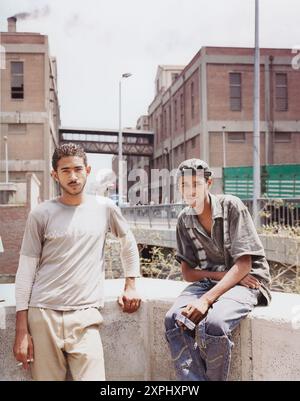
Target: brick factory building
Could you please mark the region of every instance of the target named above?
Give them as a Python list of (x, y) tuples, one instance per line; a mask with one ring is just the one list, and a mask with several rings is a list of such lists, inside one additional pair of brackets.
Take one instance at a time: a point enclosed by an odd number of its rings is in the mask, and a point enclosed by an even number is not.
[[(213, 191), (222, 192), (222, 166), (242, 166), (252, 165), (253, 123), (254, 48), (218, 47), (203, 47), (186, 66), (159, 66), (155, 80), (155, 96), (148, 109), (149, 129), (155, 133), (154, 155), (150, 162), (152, 168), (173, 170), (186, 158), (199, 157), (207, 161), (214, 171), (215, 180)], [(300, 163), (300, 70), (291, 65), (295, 56), (291, 49), (264, 49), (260, 50), (260, 96), (261, 164), (275, 164)], [(143, 160), (135, 160), (134, 167), (143, 167)], [(223, 148), (223, 132), (226, 145)]]
[(0, 183), (5, 181), (5, 153), (4, 138), (8, 137), (9, 182), (21, 183), (25, 185), (27, 172), (35, 174), (41, 183), (41, 191), (40, 195), (42, 200), (52, 198), (57, 192), (57, 188), (50, 176), (51, 168), (51, 159), (54, 148), (58, 143), (58, 130), (60, 123), (60, 118), (58, 98), (56, 60), (49, 55), (48, 37), (39, 33), (23, 32), (16, 32), (16, 18), (12, 17), (8, 19), (8, 32), (1, 32), (1, 52), (4, 59), (1, 74), (1, 119), (0, 142)]

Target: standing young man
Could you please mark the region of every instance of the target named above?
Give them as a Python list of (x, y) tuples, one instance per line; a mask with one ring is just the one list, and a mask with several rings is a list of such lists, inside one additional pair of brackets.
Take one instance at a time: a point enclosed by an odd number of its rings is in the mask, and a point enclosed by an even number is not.
[(177, 238), (177, 253), (176, 258), (181, 264), (183, 278), (191, 283), (181, 294), (168, 312), (165, 320), (166, 336), (179, 380), (203, 381), (208, 380), (227, 380), (230, 366), (231, 351), (233, 344), (231, 337), (232, 331), (249, 312), (258, 304), (268, 304), (271, 298), (268, 286), (270, 281), (269, 268), (262, 245), (248, 210), (239, 198), (229, 195), (213, 195), (208, 191), (212, 181), (209, 166), (204, 161), (197, 159), (183, 161), (178, 169), (177, 182), (187, 206), (179, 215), (176, 232)]
[(104, 246), (106, 234), (110, 230), (121, 242), (121, 258), (125, 274), (125, 289), (118, 301), (124, 312), (133, 313), (140, 307), (140, 298), (135, 289), (135, 278), (140, 275), (138, 250), (134, 237), (120, 211), (109, 198), (84, 195), (84, 188), (91, 169), (87, 164), (86, 154), (81, 147), (71, 143), (59, 146), (54, 152), (52, 162), (53, 169), (52, 176), (59, 183), (62, 195), (54, 199), (43, 202), (30, 212), (26, 225), (16, 279), (16, 335), (14, 347), (14, 353), (17, 360), (23, 363), (25, 370), (30, 364), (33, 380), (65, 380), (68, 365), (74, 380), (105, 380), (105, 375), (102, 345), (99, 332), (99, 326), (103, 320), (99, 310), (103, 305), (104, 259)]

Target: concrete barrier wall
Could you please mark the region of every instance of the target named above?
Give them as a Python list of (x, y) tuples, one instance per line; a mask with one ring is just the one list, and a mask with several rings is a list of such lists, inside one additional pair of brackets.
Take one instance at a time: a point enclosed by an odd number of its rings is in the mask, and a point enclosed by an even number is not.
[[(276, 235), (269, 235), (259, 234), (260, 238), (264, 247), (267, 259), (271, 261), (282, 263), (293, 264), (300, 266), (300, 238), (290, 238)], [(131, 224), (131, 228), (138, 243), (172, 248), (176, 249), (176, 238), (175, 227), (167, 228), (162, 225), (151, 228), (144, 226)]]
[[(141, 278), (137, 280), (137, 287), (144, 300), (139, 311), (133, 314), (126, 314), (122, 312), (117, 304), (116, 300), (122, 289), (123, 283), (122, 279), (106, 281), (105, 289), (106, 293), (106, 303), (103, 312), (104, 322), (100, 330), (105, 354), (107, 380), (175, 380), (174, 370), (171, 361), (168, 348), (164, 336), (164, 315), (175, 299), (188, 283), (173, 281)], [(258, 307), (246, 318), (235, 332), (234, 337), (235, 346), (233, 352), (230, 380), (300, 380), (300, 295), (277, 293), (273, 293), (273, 301), (269, 307)], [(25, 373), (21, 368), (17, 367), (12, 354), (15, 326), (15, 311), (13, 295), (14, 288), (12, 284), (2, 284), (0, 288), (1, 297), (7, 300), (0, 307), (0, 380), (30, 380), (30, 375)]]
[(264, 235), (260, 234), (260, 239), (261, 239), (268, 259), (276, 262), (290, 264), (300, 266), (300, 238), (290, 238), (284, 237), (277, 235)]

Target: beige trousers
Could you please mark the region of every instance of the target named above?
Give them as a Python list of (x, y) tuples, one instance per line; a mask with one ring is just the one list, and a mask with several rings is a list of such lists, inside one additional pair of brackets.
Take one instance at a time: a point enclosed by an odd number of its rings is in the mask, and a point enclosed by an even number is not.
[(28, 317), (29, 329), (33, 340), (34, 354), (34, 361), (31, 365), (32, 379), (40, 381), (62, 381), (66, 380), (68, 368), (72, 376), (73, 380), (104, 381), (105, 376), (103, 350), (99, 330), (99, 326), (103, 320), (102, 316), (97, 308), (92, 308), (70, 311), (59, 311), (47, 309), (30, 307), (28, 311)]

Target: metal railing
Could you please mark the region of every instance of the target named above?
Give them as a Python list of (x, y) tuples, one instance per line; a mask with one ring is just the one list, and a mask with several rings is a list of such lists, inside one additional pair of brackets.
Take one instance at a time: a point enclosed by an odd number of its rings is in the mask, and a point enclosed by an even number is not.
[[(125, 218), (131, 223), (136, 225), (143, 224), (147, 224), (152, 228), (154, 224), (162, 225), (162, 224), (170, 228), (175, 225), (180, 211), (187, 205), (179, 203), (181, 204), (144, 205), (132, 206), (126, 206), (122, 207), (122, 212)], [(276, 224), (281, 226), (296, 227), (300, 227), (300, 198), (276, 199), (271, 199), (261, 198), (259, 201), (259, 210), (261, 225), (272, 225)], [(243, 201), (252, 214), (252, 199), (244, 199)]]
[(140, 224), (149, 224), (151, 228), (155, 224), (167, 224), (168, 228), (171, 228), (172, 225), (176, 225), (177, 218), (180, 212), (186, 205), (184, 204), (165, 204), (161, 205), (150, 205), (130, 206), (122, 207), (122, 213), (127, 220), (135, 225)]
[[(276, 224), (282, 226), (293, 227), (300, 226), (300, 198), (282, 198), (278, 199), (274, 198), (260, 198), (259, 201), (259, 213), (260, 217), (261, 225), (272, 225)], [(252, 200), (242, 200), (246, 205), (252, 214)]]

